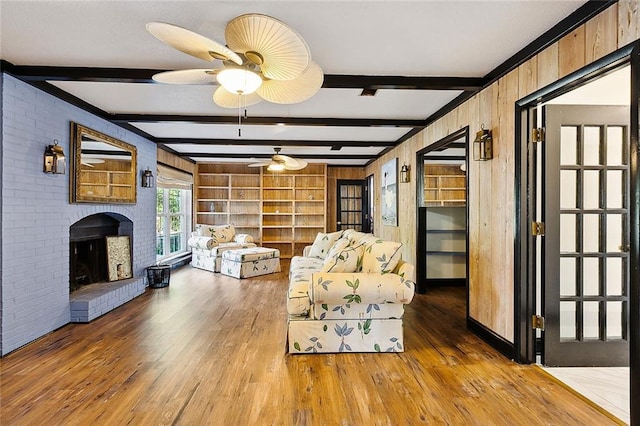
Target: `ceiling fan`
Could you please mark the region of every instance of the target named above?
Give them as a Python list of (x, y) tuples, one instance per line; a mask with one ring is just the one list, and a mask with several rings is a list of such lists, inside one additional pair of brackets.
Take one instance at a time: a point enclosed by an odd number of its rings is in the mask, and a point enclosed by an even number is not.
[(308, 46), (301, 36), (287, 25), (275, 18), (265, 15), (252, 13), (239, 16), (231, 20), (224, 29), (227, 46), (179, 26), (160, 22), (151, 22), (146, 25), (147, 30), (154, 36), (166, 44), (192, 56), (207, 61), (222, 60), (222, 67), (211, 69), (192, 69), (162, 72), (151, 77), (157, 82), (175, 84), (219, 84), (213, 95), (214, 102), (221, 107), (230, 108), (238, 108), (255, 104), (263, 100), (280, 104), (293, 104), (307, 100), (318, 92), (323, 83), (323, 72), (319, 65), (312, 61)]
[(268, 170), (271, 171), (296, 170), (300, 170), (306, 167), (308, 163), (305, 160), (297, 159), (284, 155), (280, 154), (281, 148), (279, 147), (274, 147), (275, 154), (272, 156), (270, 161), (266, 161), (250, 164), (249, 163), (248, 167), (262, 167), (267, 166)]

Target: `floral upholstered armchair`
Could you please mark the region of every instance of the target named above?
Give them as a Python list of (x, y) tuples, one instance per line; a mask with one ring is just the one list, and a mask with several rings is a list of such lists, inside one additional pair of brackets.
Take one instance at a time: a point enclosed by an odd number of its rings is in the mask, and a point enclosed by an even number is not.
[(198, 268), (214, 272), (220, 272), (222, 257), (222, 253), (227, 250), (255, 247), (252, 236), (247, 234), (235, 234), (235, 229), (233, 225), (207, 225), (197, 224), (191, 237), (188, 241), (188, 245), (192, 251), (192, 266)]

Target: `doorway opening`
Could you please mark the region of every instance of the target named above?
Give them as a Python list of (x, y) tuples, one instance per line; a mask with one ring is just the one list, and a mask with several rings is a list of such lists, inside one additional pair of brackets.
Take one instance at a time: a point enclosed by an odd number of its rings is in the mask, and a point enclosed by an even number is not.
[[(516, 345), (521, 361), (536, 362), (546, 367), (571, 367), (547, 370), (623, 420), (630, 422), (629, 386), (630, 324), (630, 291), (633, 285), (630, 280), (634, 261), (631, 251), (633, 209), (638, 200), (632, 196), (633, 152), (631, 109), (631, 67), (627, 58), (612, 60), (605, 66), (597, 67), (543, 95), (539, 95), (519, 104), (521, 140), (518, 159), (521, 165), (518, 178), (519, 204), (517, 259), (520, 263), (515, 281), (527, 283), (516, 291), (517, 328)], [(612, 378), (609, 395), (617, 395), (614, 399), (602, 397), (594, 387), (594, 377)], [(603, 373), (581, 367), (616, 367)]]
[(370, 189), (368, 184), (369, 180), (357, 180), (337, 179), (337, 230), (355, 229), (356, 231), (368, 233), (371, 232), (371, 220), (369, 198)]
[(468, 223), (467, 191), (468, 126), (419, 151), (416, 159), (417, 169), (417, 223), (416, 284), (419, 293), (426, 293), (430, 287), (443, 286), (467, 286), (468, 268)]

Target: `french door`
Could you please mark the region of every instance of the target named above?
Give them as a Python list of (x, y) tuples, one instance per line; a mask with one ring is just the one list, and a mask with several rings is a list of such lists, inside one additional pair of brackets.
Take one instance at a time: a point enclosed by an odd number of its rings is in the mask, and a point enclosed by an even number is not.
[(629, 296), (630, 193), (629, 108), (622, 106), (579, 106), (549, 105), (543, 108), (545, 139), (542, 145), (542, 178), (536, 192), (541, 196), (544, 227), (540, 274), (542, 281), (545, 325), (543, 334), (544, 350), (544, 364), (550, 366), (628, 366)]
[(366, 180), (337, 180), (337, 230), (354, 229), (361, 232), (370, 232), (370, 218), (368, 214), (368, 186)]

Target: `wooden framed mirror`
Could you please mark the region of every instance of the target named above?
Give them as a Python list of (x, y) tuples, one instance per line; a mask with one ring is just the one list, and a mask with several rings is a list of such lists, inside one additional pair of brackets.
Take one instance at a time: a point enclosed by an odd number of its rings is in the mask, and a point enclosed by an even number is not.
[(71, 145), (73, 153), (73, 171), (71, 175), (70, 193), (71, 203), (125, 203), (132, 204), (136, 203), (137, 179), (136, 169), (137, 152), (136, 147), (114, 138), (71, 121)]

